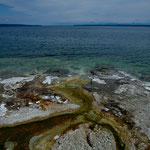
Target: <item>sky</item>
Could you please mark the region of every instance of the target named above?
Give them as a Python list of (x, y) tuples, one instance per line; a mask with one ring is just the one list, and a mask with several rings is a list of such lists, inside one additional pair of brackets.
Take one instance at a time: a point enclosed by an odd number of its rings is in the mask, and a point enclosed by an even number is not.
[(109, 23), (150, 23), (150, 0), (0, 0), (0, 24), (30, 24), (53, 25), (57, 25), (82, 24), (86, 24)]

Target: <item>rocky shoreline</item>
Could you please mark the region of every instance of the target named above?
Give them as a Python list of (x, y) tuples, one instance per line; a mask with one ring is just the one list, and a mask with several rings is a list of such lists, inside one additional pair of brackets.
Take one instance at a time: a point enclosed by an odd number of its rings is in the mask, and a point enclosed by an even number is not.
[[(150, 83), (148, 82), (142, 81), (131, 75), (117, 69), (112, 66), (104, 65), (100, 65), (91, 70), (91, 74), (80, 76), (73, 76), (65, 74), (64, 76), (43, 74), (45, 75), (36, 75), (28, 77), (14, 77), (7, 79), (0, 79), (0, 149), (6, 149), (10, 150), (21, 149), (44, 150), (48, 149), (57, 150), (70, 150), (74, 149), (80, 150), (84, 149), (91, 150), (116, 150), (150, 150), (150, 144)], [(18, 133), (21, 132), (22, 136)]]

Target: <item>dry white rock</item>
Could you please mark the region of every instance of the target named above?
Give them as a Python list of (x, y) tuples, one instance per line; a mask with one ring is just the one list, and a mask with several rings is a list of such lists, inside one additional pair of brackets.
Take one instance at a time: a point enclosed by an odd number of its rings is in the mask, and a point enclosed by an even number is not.
[(59, 77), (53, 76), (46, 76), (44, 82), (43, 80), (42, 84), (51, 84), (51, 83), (53, 79), (57, 79)]
[(29, 77), (14, 77), (0, 81), (1, 84), (14, 84), (24, 81), (24, 82), (28, 82), (32, 81), (35, 77), (36, 76), (31, 76)]
[(7, 110), (7, 108), (6, 108), (4, 103), (3, 103), (1, 104), (0, 105), (0, 117), (4, 116), (6, 114)]
[(106, 84), (106, 82), (105, 81), (100, 79), (97, 77), (96, 77), (92, 79), (93, 82), (97, 82), (99, 84)]
[(57, 135), (52, 139), (56, 140), (61, 136)]

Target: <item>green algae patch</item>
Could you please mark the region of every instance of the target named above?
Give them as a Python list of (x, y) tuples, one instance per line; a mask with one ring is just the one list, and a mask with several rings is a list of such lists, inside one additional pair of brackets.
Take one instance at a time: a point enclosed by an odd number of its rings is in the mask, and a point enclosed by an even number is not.
[(86, 90), (82, 88), (82, 86), (87, 84), (89, 81), (89, 79), (85, 78), (87, 79), (83, 79), (76, 77), (74, 78), (69, 78), (68, 80), (62, 81), (60, 83), (53, 87), (56, 93), (57, 93), (63, 96), (67, 99), (69, 99), (69, 100), (74, 102), (75, 104), (80, 105), (80, 110), (88, 111), (89, 110), (92, 108), (92, 104), (94, 100), (93, 95), (92, 97), (92, 93), (91, 93)]
[(129, 150), (131, 145), (132, 138), (130, 133), (128, 129), (128, 126), (125, 124), (121, 124), (115, 120), (115, 117), (106, 115), (97, 110), (92, 110), (85, 114), (85, 120), (87, 120), (89, 122), (93, 123), (93, 125), (97, 125), (103, 129), (106, 129), (110, 131), (113, 135), (115, 139), (116, 144), (116, 148), (118, 148), (115, 150)]
[[(38, 136), (42, 134), (44, 135), (45, 133), (45, 136), (49, 134), (52, 135), (49, 139), (52, 140), (52, 137), (63, 132), (70, 126), (75, 124), (79, 124), (85, 122), (83, 119), (84, 118), (80, 115), (68, 114), (69, 115), (64, 115), (51, 118), (47, 119), (42, 121), (25, 124), (10, 128), (1, 128), (0, 131), (0, 144), (2, 148), (7, 141), (11, 141), (17, 143), (17, 146), (13, 149), (18, 150), (28, 150), (29, 148), (29, 143), (31, 139), (35, 136)], [(44, 139), (44, 136), (43, 137)]]
[(82, 86), (88, 83), (89, 81), (89, 79), (87, 78), (73, 77), (69, 78), (64, 79), (66, 80), (62, 80), (57, 84), (55, 85), (58, 86), (64, 86), (62, 87), (69, 86)]
[(85, 90), (80, 87), (73, 88), (71, 87), (67, 87), (63, 88), (59, 87), (60, 88), (56, 88), (56, 91), (61, 94), (65, 96), (68, 99), (74, 102), (75, 104), (80, 105), (82, 111), (83, 110), (89, 110), (91, 108), (93, 100), (93, 98), (92, 94)]
[[(29, 146), (31, 150), (44, 149), (45, 149), (45, 150), (50, 148), (52, 144), (54, 144), (57, 137), (58, 137), (63, 134), (64, 134), (68, 131), (77, 127), (78, 127), (79, 124), (85, 123), (85, 121), (84, 121), (82, 116), (80, 115), (76, 115), (74, 119), (73, 118), (69, 118), (64, 122), (60, 123), (60, 124), (53, 127), (44, 132), (42, 132), (39, 134), (37, 134), (30, 139)], [(63, 117), (65, 116), (60, 116)]]

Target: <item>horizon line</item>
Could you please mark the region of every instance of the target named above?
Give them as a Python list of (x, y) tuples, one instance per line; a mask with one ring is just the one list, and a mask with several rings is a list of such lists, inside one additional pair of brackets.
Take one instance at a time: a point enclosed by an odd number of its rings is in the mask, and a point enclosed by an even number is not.
[(7, 23), (0, 23), (0, 27), (5, 26), (3, 27), (16, 26), (40, 26), (38, 27), (43, 26), (43, 27), (46, 26), (150, 26), (150, 23), (90, 23), (76, 24), (52, 24), (48, 25), (34, 24), (23, 24), (11, 23), (5, 24)]

